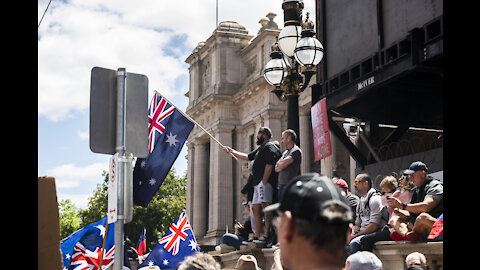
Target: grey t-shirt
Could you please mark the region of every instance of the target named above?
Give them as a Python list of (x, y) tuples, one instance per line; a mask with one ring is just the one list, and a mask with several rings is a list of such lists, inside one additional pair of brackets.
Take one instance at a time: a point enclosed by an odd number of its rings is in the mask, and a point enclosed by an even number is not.
[[(412, 198), (410, 203), (414, 203), (423, 202), (426, 197), (430, 197), (440, 202), (436, 206), (428, 212), (433, 218), (438, 218), (443, 211), (443, 184), (437, 180), (428, 175), (424, 183), (421, 187), (414, 187), (413, 190)], [(414, 222), (419, 214), (410, 213)]]
[[(361, 197), (358, 205), (356, 211), (356, 218), (355, 225), (360, 226), (360, 230), (364, 230), (369, 224), (373, 222), (377, 224), (381, 229), (386, 224), (386, 220), (382, 218), (383, 210), (383, 206), (381, 202), (381, 196), (376, 196), (371, 193), (377, 193), (372, 187), (365, 196)], [(366, 204), (369, 197), (371, 197), (369, 201), (369, 207), (366, 207)]]
[(300, 174), (300, 166), (302, 158), (302, 152), (300, 148), (296, 145), (293, 146), (295, 147), (293, 147), (289, 150), (284, 151), (280, 160), (284, 159), (290, 156), (292, 157), (294, 161), (288, 166), (284, 169), (278, 173), (278, 184), (281, 185), (285, 185), (294, 177)]

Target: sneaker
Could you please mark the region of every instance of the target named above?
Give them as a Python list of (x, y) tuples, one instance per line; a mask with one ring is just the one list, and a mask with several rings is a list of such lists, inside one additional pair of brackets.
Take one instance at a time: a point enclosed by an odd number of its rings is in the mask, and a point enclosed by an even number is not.
[(262, 236), (258, 238), (254, 237), (253, 240), (254, 243), (265, 243), (266, 241), (264, 237)]
[(271, 248), (274, 243), (272, 238), (271, 237), (267, 237), (266, 240), (266, 242), (265, 247), (267, 248)]
[(222, 244), (216, 246), (215, 249), (217, 251), (235, 251), (236, 249), (235, 247), (227, 245), (222, 243)]

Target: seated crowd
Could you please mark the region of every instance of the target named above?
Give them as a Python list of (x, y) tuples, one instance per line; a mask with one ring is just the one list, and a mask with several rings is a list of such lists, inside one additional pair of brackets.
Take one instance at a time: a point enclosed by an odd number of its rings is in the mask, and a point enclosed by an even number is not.
[[(380, 184), (381, 191), (375, 190), (370, 175), (362, 173), (356, 176), (354, 186), (357, 196), (349, 190), (347, 182), (341, 178), (333, 180), (315, 173), (304, 174), (295, 177), (284, 187), (281, 200), (262, 209), (264, 213), (269, 213), (271, 223), (269, 234), (273, 240), (273, 247), (278, 248), (275, 252), (275, 259), (272, 269), (309, 269), (327, 267), (338, 269), (381, 269), (382, 262), (372, 253), (375, 243), (379, 241), (443, 241), (443, 183), (428, 176), (428, 168), (423, 162), (417, 161), (411, 164), (398, 180), (392, 176), (385, 177)], [(230, 247), (231, 251), (240, 249), (240, 244), (248, 244), (253, 238), (248, 239), (253, 219), (248, 218), (247, 222), (235, 224), (235, 234), (225, 234), (219, 248), (224, 249)], [(407, 269), (426, 269), (425, 255), (415, 252), (406, 257)], [(242, 191), (247, 200), (244, 204), (246, 213), (250, 212), (251, 193), (248, 182)], [(368, 263), (368, 267), (362, 267), (361, 263)]]

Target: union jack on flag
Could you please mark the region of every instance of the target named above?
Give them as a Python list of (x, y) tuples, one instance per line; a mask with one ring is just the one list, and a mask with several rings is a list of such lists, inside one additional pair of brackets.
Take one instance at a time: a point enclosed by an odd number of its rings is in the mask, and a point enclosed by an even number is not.
[(180, 241), (181, 240), (185, 241), (188, 235), (187, 236), (186, 230), (190, 230), (191, 228), (187, 220), (186, 214), (183, 212), (176, 222), (171, 225), (169, 229), (169, 233), (161, 239), (159, 241), (160, 244), (164, 244), (164, 248), (169, 252), (173, 250), (172, 255), (174, 256), (178, 253), (179, 249)]
[[(113, 264), (115, 252), (114, 239), (114, 223), (109, 224), (108, 232), (106, 234), (106, 227), (107, 217), (105, 216), (104, 218), (81, 229), (71, 234), (71, 235), (60, 241), (60, 248), (62, 253), (63, 265), (63, 270), (99, 270), (100, 262), (102, 259), (102, 253), (101, 249), (105, 237), (105, 246), (103, 252), (102, 270), (106, 269)], [(130, 266), (128, 260), (127, 253), (125, 247), (124, 265)]]
[(133, 199), (135, 204), (141, 206), (146, 207), (163, 182), (180, 152), (186, 140), (194, 126), (194, 123), (188, 119), (185, 115), (171, 104), (159, 93), (155, 91), (154, 96), (150, 104), (148, 120), (149, 124), (149, 155), (145, 158), (137, 158), (133, 174)]
[(152, 152), (155, 146), (155, 141), (157, 132), (163, 134), (165, 127), (164, 123), (167, 118), (174, 112), (175, 107), (168, 103), (163, 97), (164, 96), (157, 97), (157, 93), (156, 90), (154, 96), (150, 105), (148, 117), (149, 128), (148, 132), (149, 136), (149, 153), (153, 153)]
[[(99, 269), (101, 257), (101, 247), (96, 247), (94, 251), (91, 251), (79, 242), (74, 246), (74, 254), (72, 257), (71, 266), (73, 266), (75, 270), (82, 270)], [(108, 251), (104, 250), (102, 265), (102, 269), (105, 269), (113, 263), (114, 259), (114, 252), (115, 248), (113, 245)]]
[(137, 268), (156, 265), (163, 269), (171, 268), (174, 269), (182, 263), (185, 257), (193, 255), (196, 252), (201, 251), (196, 241), (191, 227), (189, 223), (185, 211), (180, 216), (170, 227), (168, 231), (163, 238), (160, 239), (158, 243), (142, 264)]

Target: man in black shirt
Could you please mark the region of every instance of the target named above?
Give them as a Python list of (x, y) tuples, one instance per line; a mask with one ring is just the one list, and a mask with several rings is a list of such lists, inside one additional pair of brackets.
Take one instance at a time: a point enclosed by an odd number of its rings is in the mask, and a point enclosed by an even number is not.
[(249, 161), (254, 160), (252, 170), (254, 189), (254, 193), (252, 203), (254, 218), (255, 233), (254, 234), (254, 242), (260, 242), (264, 243), (268, 236), (270, 221), (269, 219), (270, 213), (264, 213), (265, 228), (264, 229), (264, 237), (259, 236), (262, 229), (262, 210), (272, 203), (273, 194), (275, 191), (277, 184), (277, 176), (274, 170), (274, 165), (280, 157), (278, 154), (278, 148), (270, 141), (271, 137), (271, 130), (267, 127), (261, 127), (258, 132), (257, 137), (257, 142), (258, 148), (247, 154), (233, 149), (227, 146), (223, 148), (227, 153), (231, 153), (238, 158)]
[[(392, 197), (387, 198), (389, 206), (393, 207), (395, 212), (399, 214), (405, 220), (409, 219), (411, 224), (407, 224), (407, 228), (412, 231), (405, 235), (396, 228), (397, 233), (402, 237), (406, 237), (406, 240), (413, 240), (426, 239), (433, 225), (437, 219), (443, 212), (443, 184), (439, 181), (427, 176), (428, 168), (422, 161), (416, 161), (411, 164), (408, 170), (402, 173), (410, 177), (414, 185), (411, 202), (407, 204), (403, 204), (398, 198)], [(394, 228), (397, 227), (393, 223)]]

